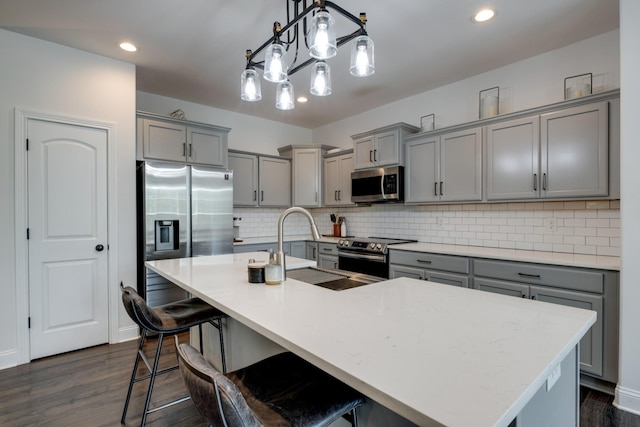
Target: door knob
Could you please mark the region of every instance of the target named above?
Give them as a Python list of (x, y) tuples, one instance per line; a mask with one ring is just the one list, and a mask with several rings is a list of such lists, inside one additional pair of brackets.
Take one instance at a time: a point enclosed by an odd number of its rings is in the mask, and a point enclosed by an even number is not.
[(95, 250), (99, 252), (104, 250), (104, 246), (102, 244), (98, 244), (97, 246), (96, 244)]

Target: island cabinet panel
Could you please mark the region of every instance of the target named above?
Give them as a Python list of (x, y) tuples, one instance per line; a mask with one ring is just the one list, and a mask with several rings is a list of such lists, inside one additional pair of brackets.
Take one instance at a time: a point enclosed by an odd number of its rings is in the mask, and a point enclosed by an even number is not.
[[(268, 243), (258, 243), (250, 244), (234, 245), (234, 253), (262, 252), (269, 252), (269, 250), (273, 250), (273, 252), (277, 252), (277, 242), (272, 242)], [(286, 255), (291, 255), (291, 242), (283, 242), (283, 250)], [(268, 255), (269, 254), (265, 253), (263, 258), (256, 258), (256, 262), (268, 262)]]
[(469, 287), (470, 281), (470, 261), (468, 258), (409, 251), (400, 251), (390, 250), (390, 278), (407, 277), (444, 284), (465, 287)]
[(597, 320), (581, 341), (580, 350), (580, 367), (582, 373), (614, 383), (617, 381), (618, 315), (618, 272), (601, 270), (565, 267), (482, 259), (473, 259), (473, 287), (479, 290), (591, 310), (597, 312)]
[(228, 133), (231, 129), (202, 124), (172, 120), (168, 118), (165, 120), (139, 116), (137, 125), (141, 127), (141, 131), (142, 157), (146, 159), (164, 160), (204, 165), (223, 168), (227, 168)]
[(332, 243), (328, 243), (318, 242), (318, 266), (323, 268), (338, 269), (338, 250), (336, 244)]
[(425, 135), (415, 139), (411, 138), (405, 145), (407, 161), (407, 166), (405, 170), (405, 184), (406, 188), (405, 203), (417, 203), (459, 201), (482, 201), (482, 127), (470, 129), (436, 136)]
[(306, 241), (294, 241), (290, 242), (290, 255), (293, 257), (300, 258), (304, 259), (306, 256)]
[(558, 111), (500, 122), (487, 126), (487, 200), (521, 200), (541, 198), (560, 199), (583, 197), (600, 197), (609, 195), (609, 158), (608, 101), (567, 108)]

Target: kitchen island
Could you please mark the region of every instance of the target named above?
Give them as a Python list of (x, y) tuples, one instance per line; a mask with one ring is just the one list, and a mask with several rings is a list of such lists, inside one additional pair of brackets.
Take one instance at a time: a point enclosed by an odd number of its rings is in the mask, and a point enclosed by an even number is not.
[[(239, 254), (155, 261), (147, 262), (148, 267), (228, 314), (233, 319), (276, 345), (295, 353), (368, 396), (373, 401), (420, 426), (508, 426), (517, 416), (517, 425), (578, 425), (578, 346), (581, 338), (595, 321), (595, 312), (405, 278), (389, 280), (338, 292), (290, 279), (276, 286), (247, 283), (247, 260), (266, 258), (264, 253)], [(364, 408), (359, 418), (361, 426), (396, 425), (396, 421)], [(307, 267), (314, 262), (288, 257), (288, 269)], [(245, 347), (233, 329), (227, 329), (227, 340), (231, 346)], [(231, 369), (239, 369), (233, 349), (229, 352)]]

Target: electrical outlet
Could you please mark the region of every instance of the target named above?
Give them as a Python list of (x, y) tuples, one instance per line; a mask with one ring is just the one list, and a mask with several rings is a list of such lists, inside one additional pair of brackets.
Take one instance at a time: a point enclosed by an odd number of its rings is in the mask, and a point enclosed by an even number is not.
[(441, 229), (444, 223), (444, 218), (442, 217), (437, 217), (436, 220), (436, 227)]
[(558, 367), (557, 365), (547, 379), (546, 384), (546, 391), (549, 391), (554, 385), (560, 377), (561, 375), (561, 367), (559, 363)]
[(544, 219), (545, 230), (548, 232), (555, 233), (557, 230), (557, 219), (553, 217), (549, 217)]

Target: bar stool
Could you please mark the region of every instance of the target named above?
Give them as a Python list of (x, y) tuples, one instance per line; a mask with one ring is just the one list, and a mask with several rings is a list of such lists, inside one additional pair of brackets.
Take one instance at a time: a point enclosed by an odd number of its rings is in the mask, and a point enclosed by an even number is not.
[[(149, 410), (155, 377), (178, 369), (178, 365), (158, 371), (158, 366), (164, 337), (186, 332), (192, 327), (199, 326), (200, 349), (203, 350), (202, 335), (202, 323), (209, 323), (218, 329), (220, 344), (222, 367), (226, 373), (226, 365), (222, 325), (222, 321), (227, 315), (198, 298), (192, 298), (154, 307), (148, 306), (143, 298), (130, 286), (124, 287), (121, 281), (121, 288), (123, 304), (129, 316), (140, 327), (142, 332), (135, 362), (132, 373), (121, 421), (124, 424), (134, 383), (149, 379), (149, 384), (141, 423), (143, 427), (148, 414), (160, 410), (189, 399), (189, 396), (184, 397)], [(150, 364), (142, 349), (148, 333), (157, 334), (158, 341), (153, 365)], [(136, 378), (137, 369), (141, 359), (147, 367), (149, 374)]]
[(176, 336), (175, 342), (179, 367), (192, 400), (198, 411), (211, 426), (325, 426), (342, 417), (350, 421), (353, 427), (357, 426), (356, 409), (366, 402), (366, 398), (360, 393), (316, 367), (290, 352), (281, 353), (227, 374), (222, 374), (210, 365), (196, 349), (187, 344), (179, 344)]

